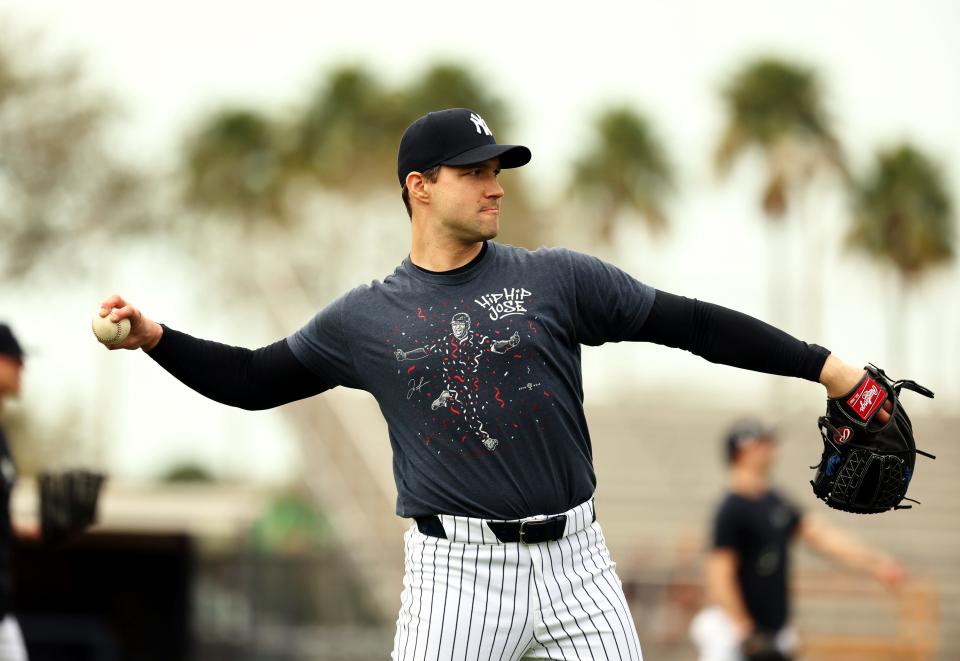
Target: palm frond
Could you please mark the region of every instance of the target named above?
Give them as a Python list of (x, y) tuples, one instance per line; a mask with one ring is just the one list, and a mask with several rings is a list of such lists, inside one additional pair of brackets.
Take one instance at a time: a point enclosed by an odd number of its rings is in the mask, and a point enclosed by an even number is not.
[(893, 265), (904, 278), (915, 281), (934, 266), (951, 261), (955, 254), (955, 220), (951, 203), (941, 170), (937, 164), (917, 149), (906, 143), (893, 148), (879, 151), (869, 172), (855, 184), (853, 200), (853, 224), (847, 236), (847, 245), (881, 262)]

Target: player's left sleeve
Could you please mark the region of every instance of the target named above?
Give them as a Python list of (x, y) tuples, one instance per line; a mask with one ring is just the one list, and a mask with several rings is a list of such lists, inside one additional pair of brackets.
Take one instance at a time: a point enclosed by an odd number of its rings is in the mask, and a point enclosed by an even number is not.
[(654, 301), (642, 327), (631, 339), (652, 342), (689, 351), (712, 362), (760, 372), (802, 378), (816, 382), (830, 351), (818, 345), (806, 343), (773, 326), (746, 314), (717, 305), (683, 297), (657, 290)]
[(653, 304), (655, 290), (624, 271), (598, 258), (573, 251), (562, 251), (569, 261), (566, 267), (573, 278), (574, 307), (576, 338), (579, 343), (594, 346), (609, 342), (618, 342), (632, 339), (642, 327)]
[(789, 537), (793, 537), (799, 530), (803, 521), (805, 514), (804, 509), (791, 499), (785, 497), (779, 493), (776, 494), (788, 514), (787, 533)]

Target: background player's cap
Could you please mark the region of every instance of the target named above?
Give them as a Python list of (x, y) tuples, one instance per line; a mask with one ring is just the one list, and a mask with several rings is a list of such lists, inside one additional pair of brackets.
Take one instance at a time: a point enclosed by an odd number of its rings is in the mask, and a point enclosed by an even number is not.
[(531, 158), (531, 151), (526, 146), (497, 144), (492, 132), (478, 113), (466, 108), (454, 108), (428, 113), (411, 124), (402, 135), (398, 152), (398, 177), (402, 187), (405, 183), (406, 176), (411, 172), (421, 172), (441, 164), (455, 166), (470, 165), (499, 157), (501, 169), (524, 166)]
[(776, 437), (776, 430), (755, 419), (745, 419), (734, 424), (728, 432), (725, 439), (726, 458), (728, 463), (734, 460), (737, 450), (747, 444), (760, 440), (774, 441)]
[(24, 352), (10, 328), (7, 324), (0, 323), (0, 355), (7, 355), (21, 361), (23, 360)]

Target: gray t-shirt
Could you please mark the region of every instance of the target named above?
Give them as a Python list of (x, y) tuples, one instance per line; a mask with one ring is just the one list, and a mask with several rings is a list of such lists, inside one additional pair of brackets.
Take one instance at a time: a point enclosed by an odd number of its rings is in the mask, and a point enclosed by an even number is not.
[(580, 346), (633, 339), (644, 323), (656, 296), (653, 289), (613, 266), (591, 256), (564, 249), (543, 248), (533, 251), (491, 242), (482, 258), (467, 269), (447, 274), (424, 272), (406, 259), (389, 277), (354, 289), (331, 303), (286, 341), (295, 355), (305, 366), (329, 384), (365, 390), (375, 397), (387, 422), (393, 453), (393, 470), (398, 491), (397, 514), (404, 517), (441, 514), (507, 519), (564, 511), (590, 498), (596, 485), (590, 438), (584, 414)]

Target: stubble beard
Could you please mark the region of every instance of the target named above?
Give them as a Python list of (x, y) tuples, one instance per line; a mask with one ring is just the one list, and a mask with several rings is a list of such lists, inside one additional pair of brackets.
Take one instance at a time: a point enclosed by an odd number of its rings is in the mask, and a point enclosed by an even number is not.
[(459, 242), (466, 243), (477, 243), (495, 238), (499, 232), (499, 216), (492, 221), (481, 218), (470, 221), (459, 221), (452, 225), (452, 234)]

